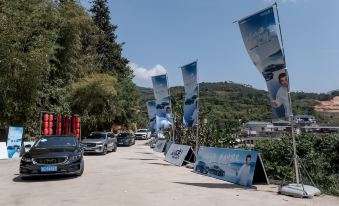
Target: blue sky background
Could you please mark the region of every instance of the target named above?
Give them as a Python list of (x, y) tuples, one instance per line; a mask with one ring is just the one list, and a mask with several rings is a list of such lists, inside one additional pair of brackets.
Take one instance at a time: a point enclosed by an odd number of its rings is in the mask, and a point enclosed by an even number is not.
[[(108, 0), (112, 23), (118, 25), (117, 33), (119, 42), (125, 42), (123, 55), (129, 59), (136, 76), (133, 81), (138, 85), (152, 87), (150, 76), (168, 71), (169, 86), (183, 85), (182, 75), (179, 67), (198, 59), (198, 70), (199, 82), (207, 82), (230, 81), (252, 85), (253, 87), (266, 90), (266, 83), (251, 61), (244, 46), (238, 26), (232, 22), (253, 13), (270, 5), (274, 1), (266, 0)], [(291, 91), (326, 92), (339, 88), (339, 11), (339, 0), (279, 0), (279, 11), (286, 56), (286, 61), (290, 76)], [(91, 7), (87, 0), (81, 0), (82, 4), (87, 8)]]

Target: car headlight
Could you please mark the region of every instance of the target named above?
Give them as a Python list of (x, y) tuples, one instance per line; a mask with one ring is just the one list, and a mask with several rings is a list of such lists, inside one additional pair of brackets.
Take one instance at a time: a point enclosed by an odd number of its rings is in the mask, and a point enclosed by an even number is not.
[(26, 162), (32, 162), (32, 158), (23, 156), (21, 159), (21, 161)]
[(76, 154), (78, 155), (71, 156), (69, 157), (69, 161), (75, 161), (81, 159), (81, 154)]
[(96, 146), (103, 146), (103, 143), (101, 142), (96, 144), (98, 145)]

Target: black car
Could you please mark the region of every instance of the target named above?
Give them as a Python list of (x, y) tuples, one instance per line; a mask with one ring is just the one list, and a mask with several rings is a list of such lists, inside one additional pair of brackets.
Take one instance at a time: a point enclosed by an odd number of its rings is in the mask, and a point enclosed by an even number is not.
[(119, 133), (117, 136), (117, 144), (122, 146), (130, 146), (135, 144), (135, 138), (133, 134), (131, 133)]
[(20, 166), (20, 173), (22, 177), (33, 176), (55, 175), (64, 174), (76, 175), (80, 176), (83, 174), (84, 168), (83, 152), (77, 140), (74, 136), (41, 136), (32, 147), (29, 152), (25, 153), (21, 159)]
[(211, 174), (218, 176), (223, 176), (225, 175), (225, 171), (224, 171), (218, 166), (217, 165), (213, 166), (214, 167), (208, 169), (208, 173)]
[(205, 162), (199, 161), (195, 168), (195, 171), (205, 174), (207, 174), (209, 170), (210, 169), (206, 166)]

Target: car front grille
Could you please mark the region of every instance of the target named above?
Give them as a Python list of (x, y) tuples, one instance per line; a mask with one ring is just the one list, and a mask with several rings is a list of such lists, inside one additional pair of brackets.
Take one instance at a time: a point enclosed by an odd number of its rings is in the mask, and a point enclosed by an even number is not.
[(88, 147), (96, 147), (96, 143), (85, 143), (85, 146)]
[(34, 158), (33, 162), (36, 164), (50, 165), (53, 164), (60, 164), (66, 162), (67, 158), (68, 157), (57, 157), (53, 158)]

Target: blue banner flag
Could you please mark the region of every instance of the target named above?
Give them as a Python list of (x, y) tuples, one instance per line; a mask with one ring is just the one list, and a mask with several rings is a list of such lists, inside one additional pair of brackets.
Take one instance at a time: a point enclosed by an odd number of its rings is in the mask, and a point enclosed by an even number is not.
[(197, 124), (198, 116), (198, 93), (197, 70), (197, 62), (194, 62), (189, 64), (182, 67), (181, 66), (183, 78), (185, 91), (184, 110), (184, 115), (183, 120), (184, 124), (188, 127), (191, 127)]
[(289, 97), (289, 85), (284, 54), (279, 41), (274, 11), (272, 6), (257, 13), (238, 21), (242, 37), (247, 51), (254, 64), (265, 80), (267, 85), (269, 96), (273, 110), (273, 113), (278, 117), (289, 117), (291, 113)]
[(149, 101), (145, 104), (147, 104), (148, 117), (149, 125), (148, 123), (148, 128), (151, 132), (155, 132), (156, 128), (156, 101), (154, 100), (150, 101)]
[(169, 90), (168, 91), (167, 75), (165, 74), (163, 75), (153, 76), (152, 79), (154, 94), (156, 101), (156, 125), (157, 129), (168, 128), (173, 124), (172, 113), (170, 101)]

